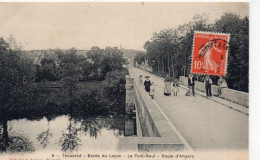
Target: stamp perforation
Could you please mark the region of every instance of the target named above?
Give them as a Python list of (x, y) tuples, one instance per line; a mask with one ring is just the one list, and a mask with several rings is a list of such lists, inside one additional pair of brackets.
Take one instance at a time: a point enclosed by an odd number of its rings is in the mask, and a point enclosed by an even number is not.
[[(200, 33), (203, 34), (203, 33), (211, 35), (226, 35), (228, 37), (227, 42), (228, 45), (229, 43), (231, 34), (229, 33), (218, 32), (208, 31), (195, 30), (193, 36), (193, 42), (192, 49), (191, 62), (190, 73), (200, 75), (207, 75), (209, 74), (201, 73), (197, 73), (193, 71), (192, 73), (193, 68), (194, 52), (195, 39), (195, 35), (196, 33)], [(226, 51), (226, 60), (225, 65), (226, 63), (224, 70), (224, 75), (214, 74), (210, 74), (212, 75), (219, 76), (223, 76), (225, 77), (227, 73), (228, 59), (229, 46), (228, 49)]]

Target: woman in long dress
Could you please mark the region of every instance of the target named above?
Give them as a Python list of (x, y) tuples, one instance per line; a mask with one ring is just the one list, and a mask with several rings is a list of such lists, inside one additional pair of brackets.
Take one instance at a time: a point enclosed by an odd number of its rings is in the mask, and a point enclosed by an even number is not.
[(144, 77), (147, 79), (144, 81), (144, 84), (146, 92), (148, 92), (150, 95), (150, 91), (151, 81), (149, 80), (149, 76)]
[(169, 75), (167, 75), (164, 81), (165, 85), (164, 90), (164, 95), (166, 96), (170, 96), (171, 94), (171, 79)]

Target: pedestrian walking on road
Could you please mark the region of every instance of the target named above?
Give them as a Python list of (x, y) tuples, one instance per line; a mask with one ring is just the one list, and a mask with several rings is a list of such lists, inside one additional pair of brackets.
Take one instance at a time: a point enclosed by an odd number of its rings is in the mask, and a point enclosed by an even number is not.
[(174, 96), (177, 96), (177, 94), (179, 91), (179, 85), (176, 79), (175, 79), (173, 83), (173, 92)]
[(210, 77), (207, 75), (206, 76), (204, 81), (206, 92), (207, 97), (212, 97), (211, 88), (212, 81)]
[(146, 92), (150, 93), (151, 80), (150, 82), (149, 77), (149, 76), (144, 77), (147, 79), (144, 81), (144, 84)]
[(224, 88), (228, 88), (226, 81), (223, 77), (220, 77), (219, 81), (218, 79), (218, 96), (221, 97), (222, 97), (222, 89)]
[(153, 81), (150, 87), (150, 95), (153, 100), (154, 98), (155, 86)]
[(143, 83), (142, 77), (144, 76), (140, 75), (139, 78), (139, 84), (142, 85)]
[(164, 90), (164, 95), (166, 96), (170, 96), (171, 94), (171, 79), (169, 75), (167, 75), (164, 81), (165, 85)]
[(191, 92), (192, 90), (192, 95), (195, 96), (194, 85), (195, 87), (195, 80), (193, 75), (191, 74), (190, 74), (188, 79), (188, 83), (189, 91)]

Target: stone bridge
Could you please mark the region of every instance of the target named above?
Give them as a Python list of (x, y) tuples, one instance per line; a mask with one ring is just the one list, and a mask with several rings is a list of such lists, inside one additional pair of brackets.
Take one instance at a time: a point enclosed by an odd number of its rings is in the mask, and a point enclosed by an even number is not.
[[(216, 150), (224, 151), (229, 150), (248, 150), (248, 94), (235, 91), (231, 92), (232, 96), (228, 91), (223, 91), (224, 98), (213, 97), (211, 98), (205, 98), (205, 92), (203, 91), (202, 84), (198, 83), (195, 97), (184, 96), (187, 89), (185, 77), (180, 77), (180, 86), (178, 96), (163, 96), (163, 90), (164, 84), (163, 79), (143, 70), (129, 66), (129, 74), (126, 78), (126, 113), (136, 115), (136, 120), (135, 124), (131, 124), (126, 119), (125, 137), (121, 138), (119, 142), (119, 151), (139, 151), (143, 152), (164, 151), (188, 151), (188, 152)], [(150, 76), (150, 80), (155, 83), (155, 98), (151, 99), (149, 95), (144, 89), (143, 84), (138, 84), (138, 79), (139, 75)], [(132, 128), (136, 128), (136, 134), (131, 134)], [(215, 89), (213, 86), (213, 93), (215, 93)]]

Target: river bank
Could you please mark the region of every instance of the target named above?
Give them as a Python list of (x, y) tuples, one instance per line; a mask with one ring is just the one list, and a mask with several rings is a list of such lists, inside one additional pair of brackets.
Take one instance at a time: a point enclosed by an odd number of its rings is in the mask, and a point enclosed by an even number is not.
[[(89, 148), (95, 149), (105, 149), (98, 144), (103, 144), (103, 139), (114, 139), (113, 144), (114, 145), (113, 150), (117, 147), (117, 138), (123, 136), (124, 132), (125, 86), (125, 76), (128, 70), (124, 69), (108, 73), (104, 81), (87, 81), (78, 83), (72, 97), (66, 88), (59, 82), (55, 82), (56, 85), (52, 85), (54, 82), (45, 82), (29, 89), (30, 98), (28, 97), (31, 101), (25, 105), (10, 110), (4, 114), (2, 113), (0, 124), (3, 124), (3, 138), (0, 145), (3, 152), (34, 152), (35, 150), (48, 149), (54, 148), (63, 152), (72, 151)], [(92, 140), (90, 139), (101, 137), (99, 141)], [(86, 143), (81, 148), (83, 140)], [(96, 148), (90, 144), (97, 144)], [(55, 86), (53, 87), (43, 87), (45, 86)]]

